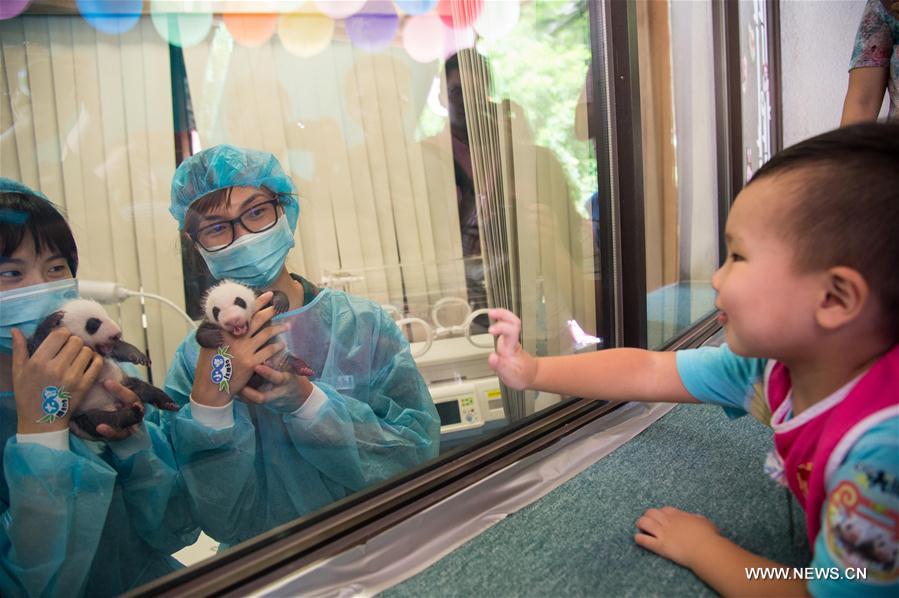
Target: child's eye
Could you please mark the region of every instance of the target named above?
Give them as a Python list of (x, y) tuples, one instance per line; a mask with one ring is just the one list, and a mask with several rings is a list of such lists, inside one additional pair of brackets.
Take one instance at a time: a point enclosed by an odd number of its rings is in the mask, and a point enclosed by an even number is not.
[(15, 270), (7, 270), (0, 272), (0, 277), (8, 279), (17, 278), (21, 276), (23, 272)]
[(731, 260), (735, 262), (744, 260), (743, 256), (734, 252), (732, 252), (729, 256)]
[(57, 264), (59, 265), (54, 265), (49, 268), (49, 274), (53, 276), (57, 276), (64, 275), (68, 274), (68, 264)]

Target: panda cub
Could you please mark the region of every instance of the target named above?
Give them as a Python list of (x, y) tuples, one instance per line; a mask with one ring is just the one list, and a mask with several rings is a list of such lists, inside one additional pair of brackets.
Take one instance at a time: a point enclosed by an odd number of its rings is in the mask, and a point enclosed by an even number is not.
[[(230, 280), (224, 280), (209, 290), (204, 300), (205, 319), (197, 330), (196, 339), (199, 345), (206, 348), (218, 348), (226, 344), (222, 331), (227, 331), (232, 337), (241, 337), (248, 333), (250, 323), (255, 313), (256, 293), (247, 286)], [(281, 362), (270, 367), (282, 371), (289, 371), (302, 376), (313, 376), (314, 372), (305, 361), (288, 353)], [(285, 293), (277, 290), (270, 290), (274, 294), (271, 301), (277, 315), (289, 310), (289, 301)], [(266, 384), (271, 384), (255, 372), (247, 384), (249, 388), (257, 389)], [(272, 337), (265, 345), (276, 342), (276, 338)], [(270, 320), (259, 331), (272, 324)]]
[(178, 411), (178, 406), (164, 392), (137, 378), (127, 376), (115, 362), (129, 362), (140, 365), (149, 365), (151, 360), (138, 349), (121, 339), (121, 331), (102, 306), (95, 301), (76, 299), (66, 303), (58, 310), (45, 318), (28, 341), (28, 354), (32, 355), (51, 332), (61, 326), (84, 341), (86, 345), (104, 358), (104, 363), (100, 374), (70, 417), (69, 427), (78, 436), (90, 439), (102, 439), (96, 427), (104, 423), (115, 429), (122, 429), (141, 422), (144, 415), (143, 404), (121, 406), (120, 401), (103, 387), (103, 382), (108, 379), (116, 381), (133, 391), (143, 403), (150, 403), (163, 410)]

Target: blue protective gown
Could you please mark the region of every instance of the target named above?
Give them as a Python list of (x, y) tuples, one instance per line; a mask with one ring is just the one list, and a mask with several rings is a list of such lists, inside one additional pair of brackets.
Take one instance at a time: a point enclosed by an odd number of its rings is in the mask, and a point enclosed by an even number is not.
[(0, 444), (4, 472), (0, 486), (0, 593), (4, 596), (113, 596), (182, 567), (170, 554), (195, 542), (200, 532), (191, 515), (185, 487), (177, 471), (171, 445), (160, 427), (149, 420), (157, 419), (150, 406), (144, 427), (151, 444), (121, 460), (102, 442), (91, 443), (70, 434), (70, 451), (17, 442), (15, 403), (13, 393), (0, 393)]
[[(391, 318), (376, 303), (337, 291), (316, 289), (307, 281), (295, 276), (305, 287), (304, 307), (278, 316), (277, 322), (291, 324), (285, 340), (291, 353), (305, 360), (316, 374), (310, 379), (328, 398), (311, 419), (277, 411), (275, 407), (233, 401), (234, 426), (216, 430), (193, 419), (189, 405), (181, 409), (172, 423), (172, 439), (179, 465), (187, 483), (196, 516), (206, 534), (226, 544), (238, 543), (425, 462), (438, 455), (439, 419), (425, 383), (413, 362), (407, 341)], [(193, 332), (181, 343), (166, 380), (166, 392), (176, 401), (188, 404), (199, 348)]]

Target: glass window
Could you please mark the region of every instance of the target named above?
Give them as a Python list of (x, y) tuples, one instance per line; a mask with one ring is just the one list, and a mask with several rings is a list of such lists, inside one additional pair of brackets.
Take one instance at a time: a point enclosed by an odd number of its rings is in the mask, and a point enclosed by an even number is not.
[[(84, 2), (67, 11), (40, 1), (1, 13), (0, 174), (44, 194), (61, 209), (77, 243), (80, 295), (99, 299), (124, 338), (153, 362), (124, 367), (125, 375), (164, 391), (182, 408), (177, 412), (146, 406), (136, 430), (120, 424), (131, 407), (108, 395), (91, 430), (70, 434), (64, 460), (7, 452), (4, 461), (55, 471), (61, 484), (39, 522), (22, 526), (30, 537), (57, 533), (73, 520), (84, 539), (74, 554), (39, 554), (66, 587), (121, 592), (422, 465), (565, 399), (556, 395), (503, 389), (485, 362), (493, 343), (486, 331), (486, 307), (505, 306), (522, 316), (524, 347), (536, 355), (556, 355), (598, 346), (597, 168), (591, 131), (590, 30), (587, 2), (372, 1), (262, 3), (246, 13), (241, 3)], [(237, 341), (213, 357), (192, 339), (207, 291), (222, 276), (265, 280), (283, 221), (294, 244), (284, 259), (288, 299), (300, 297), (278, 321), (291, 323), (284, 339), (291, 369), (302, 359), (316, 388), (305, 402), (268, 397), (204, 403), (205, 389), (238, 372)], [(234, 246), (205, 254), (189, 235), (191, 218), (231, 221), (254, 204), (253, 188), (279, 200), (281, 220), (249, 244), (254, 231), (236, 221)], [(16, 521), (26, 516), (27, 482), (4, 478), (1, 507)], [(15, 408), (8, 357), (0, 355), (4, 441), (15, 432)], [(43, 583), (28, 575), (2, 582), (16, 588)], [(100, 432), (101, 423), (128, 438), (109, 441)], [(173, 176), (182, 210), (170, 213)], [(219, 149), (222, 143), (265, 153), (257, 154)], [(76, 507), (62, 499), (75, 493)], [(92, 475), (73, 479), (75, 469)]]
[(711, 2), (637, 2), (637, 29), (639, 56), (646, 238), (647, 347), (657, 348), (714, 309), (714, 292), (709, 281), (719, 264), (718, 239), (716, 134), (714, 117), (716, 104)]

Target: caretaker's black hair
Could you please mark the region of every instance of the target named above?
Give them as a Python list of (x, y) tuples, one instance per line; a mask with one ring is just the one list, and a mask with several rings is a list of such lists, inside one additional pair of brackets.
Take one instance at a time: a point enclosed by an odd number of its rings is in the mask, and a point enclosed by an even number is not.
[(45, 249), (59, 254), (65, 258), (73, 276), (77, 273), (78, 261), (77, 247), (71, 229), (62, 214), (50, 203), (43, 198), (16, 192), (0, 192), (0, 256), (9, 257), (16, 252), (27, 235), (33, 240), (35, 252), (39, 254)]

